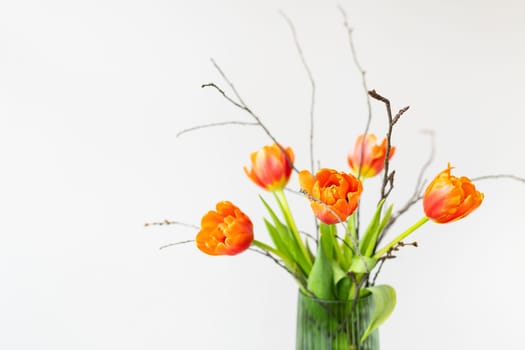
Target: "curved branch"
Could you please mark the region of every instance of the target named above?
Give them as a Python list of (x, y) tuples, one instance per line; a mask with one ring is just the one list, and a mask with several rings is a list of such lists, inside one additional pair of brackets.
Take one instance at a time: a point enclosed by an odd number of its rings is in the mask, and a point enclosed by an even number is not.
[(251, 122), (231, 121), (227, 121), (223, 122), (211, 123), (208, 124), (198, 125), (190, 128), (184, 129), (176, 134), (176, 137), (178, 137), (185, 133), (205, 128), (221, 126), (232, 125), (254, 126), (258, 126), (258, 124), (254, 122), (249, 123)]
[(314, 109), (315, 105), (316, 85), (313, 76), (312, 72), (307, 63), (301, 46), (293, 23), (289, 17), (282, 11), (279, 11), (289, 26), (292, 33), (295, 45), (301, 60), (303, 66), (307, 74), (311, 87), (310, 119), (310, 155), (311, 171), (314, 172), (314, 153), (313, 149), (314, 139)]
[(232, 104), (248, 113), (263, 130), (272, 141), (277, 144), (283, 153), (292, 169), (296, 172), (299, 172), (289, 157), (285, 149), (277, 140), (271, 133), (267, 127), (263, 124), (261, 120), (246, 104), (233, 84), (212, 57), (211, 61), (215, 68), (230, 87), (236, 97), (238, 101), (236, 101), (229, 96), (219, 87), (214, 83), (203, 84), (201, 87), (203, 88), (207, 87), (211, 87), (217, 90), (225, 98)]

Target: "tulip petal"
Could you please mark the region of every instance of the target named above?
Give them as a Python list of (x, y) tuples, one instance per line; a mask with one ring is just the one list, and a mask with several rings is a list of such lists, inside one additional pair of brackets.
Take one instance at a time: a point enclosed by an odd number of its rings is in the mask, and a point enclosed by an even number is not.
[(426, 216), (434, 221), (438, 223), (446, 223), (458, 220), (465, 217), (481, 205), (484, 196), (481, 192), (477, 191), (474, 185), (469, 178), (465, 177), (458, 178), (450, 174), (452, 168), (449, 163), (447, 168), (438, 174), (426, 189), (423, 200), (423, 205)]
[(201, 221), (201, 228), (196, 237), (196, 243), (198, 248), (205, 253), (211, 255), (235, 255), (249, 248), (253, 240), (253, 225), (250, 219), (238, 208), (230, 202), (224, 201), (216, 204), (216, 211), (210, 211), (204, 215)]

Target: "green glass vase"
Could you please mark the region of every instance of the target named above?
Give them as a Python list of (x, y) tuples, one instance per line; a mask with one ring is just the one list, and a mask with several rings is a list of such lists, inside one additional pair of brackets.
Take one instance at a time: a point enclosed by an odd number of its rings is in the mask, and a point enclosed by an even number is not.
[(373, 299), (371, 295), (354, 300), (345, 301), (316, 299), (299, 292), (297, 310), (296, 350), (379, 350), (379, 335), (377, 329), (372, 333), (361, 343), (360, 339), (369, 325), (373, 310)]

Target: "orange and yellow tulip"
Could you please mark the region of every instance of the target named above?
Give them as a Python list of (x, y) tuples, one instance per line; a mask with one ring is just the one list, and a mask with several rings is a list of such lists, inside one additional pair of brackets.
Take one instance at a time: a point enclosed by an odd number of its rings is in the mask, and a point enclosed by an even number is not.
[(236, 255), (248, 249), (252, 242), (254, 237), (253, 232), (253, 225), (249, 217), (245, 214), (237, 207), (229, 201), (222, 201), (216, 204), (216, 211), (210, 211), (202, 217), (201, 224), (201, 229), (196, 238), (196, 243), (198, 248), (205, 253), (211, 255)]
[(282, 190), (287, 184), (291, 174), (294, 160), (294, 154), (291, 148), (282, 148), (276, 144), (269, 146), (264, 146), (261, 150), (251, 153), (251, 162), (252, 167), (249, 171), (245, 166), (244, 170), (247, 176), (256, 184), (266, 190), (271, 191), (275, 191)]
[(477, 191), (474, 185), (469, 178), (465, 177), (458, 178), (450, 174), (452, 168), (449, 163), (447, 168), (438, 174), (434, 180), (430, 183), (425, 192), (423, 200), (423, 205), (426, 216), (434, 221), (438, 223), (446, 223), (461, 219), (469, 214), (474, 210), (479, 207), (482, 202), (484, 197), (483, 193)]
[[(348, 155), (347, 159), (350, 167), (355, 175), (359, 174), (359, 168), (361, 165), (360, 177), (362, 178), (373, 177), (383, 170), (386, 156), (387, 140), (383, 139), (382, 143), (378, 145), (376, 135), (367, 133), (365, 138), (363, 134), (357, 138), (353, 152)], [(389, 159), (391, 159), (395, 152), (395, 147), (390, 147)], [(363, 155), (362, 161), (360, 160)]]
[(330, 169), (323, 168), (318, 171), (315, 177), (307, 170), (304, 170), (299, 173), (299, 180), (301, 188), (314, 198), (311, 199), (311, 207), (314, 213), (319, 220), (327, 224), (334, 224), (345, 220), (354, 212), (358, 205), (359, 199), (362, 192), (362, 185), (360, 181), (352, 175)]

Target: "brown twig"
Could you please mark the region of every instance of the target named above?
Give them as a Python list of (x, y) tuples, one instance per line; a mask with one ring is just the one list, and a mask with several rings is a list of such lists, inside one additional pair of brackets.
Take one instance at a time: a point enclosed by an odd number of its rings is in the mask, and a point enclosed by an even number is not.
[(294, 43), (301, 60), (303, 66), (307, 74), (311, 87), (310, 114), (310, 159), (311, 171), (314, 172), (314, 112), (315, 106), (316, 86), (314, 78), (310, 68), (306, 61), (294, 24), (291, 20), (283, 11), (278, 11), (285, 20), (290, 28), (293, 36)]
[[(388, 122), (389, 120), (387, 135), (387, 145), (385, 158), (384, 165), (384, 176), (382, 185), (381, 190), (381, 200), (386, 199), (392, 190), (393, 188), (394, 176), (394, 172), (389, 173), (389, 167), (391, 147), (391, 139), (393, 127), (404, 113), (410, 108), (408, 106), (401, 108), (395, 116), (392, 116), (391, 104), (389, 100), (376, 92), (375, 90), (372, 90), (368, 92), (371, 97), (384, 103), (387, 110)], [(387, 188), (388, 185), (390, 185), (388, 189)]]
[(392, 216), (382, 232), (378, 238), (377, 245), (380, 243), (390, 228), (395, 222), (398, 218), (411, 208), (411, 207), (422, 199), (422, 192), (424, 188), (425, 184), (424, 175), (426, 171), (433, 161), (435, 156), (435, 136), (434, 131), (430, 130), (423, 130), (422, 132), (430, 136), (431, 144), (431, 151), (429, 157), (423, 165), (419, 173), (415, 188), (413, 194), (404, 206), (394, 214)]
[(380, 263), (372, 280), (371, 285), (372, 286), (374, 286), (376, 282), (378, 276), (383, 266), (385, 261), (388, 260), (396, 258), (397, 257), (392, 254), (392, 252), (396, 251), (400, 251), (398, 250), (403, 247), (408, 246), (418, 247), (418, 243), (414, 241), (415, 242), (405, 243), (401, 241), (400, 241), (393, 247), (388, 251), (386, 255), (381, 258), (380, 259)]
[(299, 172), (289, 157), (284, 147), (277, 140), (272, 134), (266, 126), (256, 114), (248, 107), (231, 81), (220, 67), (212, 57), (211, 62), (224, 80), (230, 87), (236, 97), (238, 101), (236, 101), (229, 96), (219, 87), (214, 83), (208, 83), (201, 86), (203, 88), (207, 87), (211, 87), (215, 89), (225, 98), (232, 104), (248, 113), (263, 130), (272, 141), (277, 144), (285, 156), (292, 169), (296, 172)]
[(370, 286), (374, 286), (379, 275), (386, 260), (396, 259), (395, 258), (397, 257), (388, 253), (384, 256), (379, 259), (379, 265), (370, 284)]

